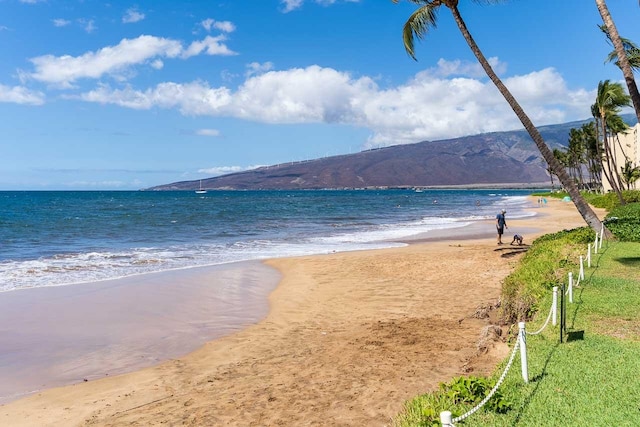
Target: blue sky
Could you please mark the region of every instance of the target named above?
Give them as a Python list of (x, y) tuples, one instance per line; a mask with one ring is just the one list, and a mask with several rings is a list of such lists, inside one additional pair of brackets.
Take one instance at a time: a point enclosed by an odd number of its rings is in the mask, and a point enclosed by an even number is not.
[[(390, 0), (243, 0), (102, 2), (91, 0), (0, 0), (0, 190), (134, 190), (171, 182), (204, 178), (260, 166), (355, 152), (370, 148), (521, 128), (514, 114), (484, 75), (446, 9), (440, 10), (437, 28), (416, 46), (417, 61), (412, 61), (402, 46), (401, 28), (416, 6), (406, 1), (395, 4)], [(537, 126), (589, 118), (599, 80), (622, 80), (620, 71), (604, 61), (611, 48), (596, 25), (602, 23), (593, 0), (512, 0), (495, 6), (462, 0), (460, 10), (481, 49)], [(640, 8), (636, 0), (609, 0), (609, 7), (621, 35), (640, 44)]]

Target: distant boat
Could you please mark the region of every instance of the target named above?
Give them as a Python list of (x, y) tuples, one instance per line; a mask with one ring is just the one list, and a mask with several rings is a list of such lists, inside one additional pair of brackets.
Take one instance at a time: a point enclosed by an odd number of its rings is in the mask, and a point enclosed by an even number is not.
[(194, 192), (197, 194), (206, 194), (207, 192), (207, 190), (203, 189), (202, 186), (202, 180), (200, 180), (199, 187), (199, 189)]

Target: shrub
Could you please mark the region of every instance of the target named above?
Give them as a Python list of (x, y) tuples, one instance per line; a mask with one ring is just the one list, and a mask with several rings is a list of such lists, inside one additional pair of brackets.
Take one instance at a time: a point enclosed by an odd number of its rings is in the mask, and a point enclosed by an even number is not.
[[(621, 205), (616, 193), (610, 192), (605, 194), (600, 194), (584, 193), (583, 195), (586, 201), (596, 207), (605, 209), (609, 211)], [(640, 202), (640, 190), (625, 190), (622, 194), (626, 203), (633, 203)]]
[[(429, 427), (441, 426), (440, 417), (440, 412), (447, 410), (455, 417), (462, 415), (481, 402), (495, 386), (495, 382), (487, 378), (472, 376), (455, 378), (448, 383), (440, 383), (438, 391), (419, 396), (406, 403), (404, 411), (395, 422), (395, 426), (412, 426)], [(512, 408), (512, 404), (505, 399), (498, 389), (484, 406), (483, 410), (498, 413), (505, 413)]]
[[(469, 377), (459, 377), (455, 378), (448, 384), (440, 383), (440, 390), (446, 397), (450, 399), (456, 404), (461, 403), (475, 406), (481, 402), (489, 393), (496, 384), (487, 378), (471, 376)], [(484, 409), (499, 413), (505, 413), (511, 408), (511, 404), (505, 400), (498, 389), (485, 405)]]
[(514, 271), (505, 279), (502, 289), (502, 317), (504, 322), (510, 324), (531, 319), (538, 309), (538, 301), (555, 286), (560, 286), (565, 280), (569, 271), (575, 271), (578, 266), (576, 261), (580, 253), (584, 252), (585, 245), (594, 240), (595, 232), (586, 226), (572, 230), (566, 230), (551, 234), (544, 235), (535, 240)]
[(611, 210), (605, 219), (605, 223), (607, 227), (614, 235), (617, 239), (623, 241), (640, 242), (640, 203), (632, 203), (623, 206), (619, 206)]

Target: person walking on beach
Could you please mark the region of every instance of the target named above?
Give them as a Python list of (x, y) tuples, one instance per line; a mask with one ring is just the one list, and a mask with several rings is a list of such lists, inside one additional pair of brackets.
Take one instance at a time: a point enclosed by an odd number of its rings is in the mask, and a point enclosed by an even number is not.
[(497, 239), (498, 246), (503, 244), (502, 240), (502, 236), (504, 233), (504, 228), (508, 228), (505, 217), (506, 211), (505, 209), (502, 209), (500, 213), (496, 216)]

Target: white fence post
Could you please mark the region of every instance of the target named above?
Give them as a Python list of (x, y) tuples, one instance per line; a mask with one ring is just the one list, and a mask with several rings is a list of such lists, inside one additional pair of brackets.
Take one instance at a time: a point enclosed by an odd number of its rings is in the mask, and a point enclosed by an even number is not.
[(583, 257), (581, 254), (580, 259), (580, 265), (579, 276), (579, 280), (584, 280), (584, 264)]
[(574, 273), (570, 272), (568, 274), (568, 288), (569, 302), (572, 303), (573, 303), (573, 274)]
[(440, 417), (441, 423), (443, 427), (448, 427), (452, 426), (453, 421), (452, 418), (452, 413), (449, 411), (444, 411), (440, 413)]
[(603, 248), (602, 247), (602, 244), (604, 232), (604, 224), (602, 224), (599, 243), (599, 249)]
[(594, 244), (594, 254), (597, 254), (598, 252), (598, 232), (596, 232), (596, 234)]
[(519, 334), (520, 346), (521, 366), (522, 376), (525, 383), (528, 383), (528, 367), (526, 345), (526, 339), (525, 322), (519, 322)]
[(589, 243), (588, 246), (587, 263), (588, 268), (591, 268), (591, 243)]
[(552, 311), (552, 325), (555, 326), (557, 325), (557, 311), (558, 291), (558, 287), (554, 285), (553, 290)]

